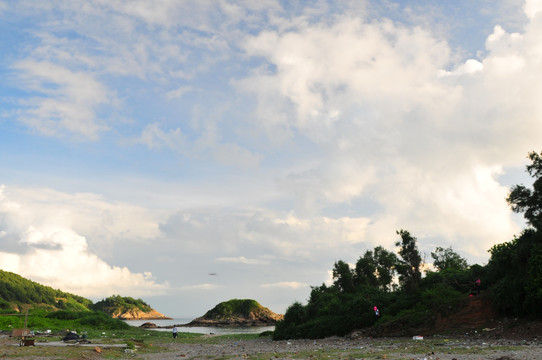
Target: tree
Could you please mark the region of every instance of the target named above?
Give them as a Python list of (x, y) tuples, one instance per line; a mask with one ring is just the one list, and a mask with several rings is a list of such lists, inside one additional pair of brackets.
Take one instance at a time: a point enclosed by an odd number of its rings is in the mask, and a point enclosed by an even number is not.
[(542, 153), (531, 152), (528, 156), (532, 163), (525, 167), (530, 176), (535, 179), (531, 190), (523, 185), (515, 185), (511, 190), (506, 200), (514, 212), (522, 213), (530, 227), (524, 230), (520, 236), (509, 242), (495, 245), (490, 251), (491, 257), (487, 267), (495, 307), (502, 312), (508, 314), (542, 316), (542, 195)]
[(433, 265), (440, 271), (448, 269), (465, 270), (469, 267), (467, 261), (458, 254), (450, 247), (445, 249), (441, 247), (437, 247), (435, 252), (431, 252), (431, 256), (434, 260)]
[(354, 282), (354, 275), (348, 264), (341, 260), (340, 260), (334, 264), (333, 272), (332, 273), (334, 281), (334, 285), (342, 292), (346, 292), (350, 293), (354, 291), (355, 287)]
[(368, 250), (363, 256), (359, 258), (356, 264), (354, 272), (354, 280), (356, 285), (363, 285), (374, 286), (374, 287), (378, 286), (377, 271), (377, 264), (373, 252)]
[(398, 262), (397, 256), (392, 252), (385, 249), (381, 246), (376, 246), (373, 251), (367, 250), (363, 256), (359, 258), (356, 264), (354, 272), (354, 282), (356, 286), (361, 285), (366, 285), (379, 288), (385, 291), (391, 290), (389, 289), (396, 271), (395, 268)]
[(381, 289), (385, 290), (389, 290), (391, 284), (394, 276), (396, 272), (396, 267), (398, 263), (398, 259), (395, 253), (389, 251), (385, 249), (381, 246), (379, 246), (374, 249), (374, 256), (376, 261), (377, 267), (377, 274), (378, 284)]
[(421, 278), (420, 266), (421, 266), (422, 259), (416, 243), (417, 239), (415, 237), (411, 236), (409, 232), (405, 230), (400, 230), (396, 233), (401, 236), (401, 241), (397, 241), (395, 245), (400, 247), (398, 252), (401, 258), (398, 263), (397, 267), (396, 267), (399, 274), (399, 281), (403, 288), (408, 292), (414, 292), (418, 291)]
[(530, 152), (528, 158), (533, 162), (525, 168), (531, 177), (535, 178), (533, 185), (533, 189), (529, 189), (523, 185), (515, 185), (511, 190), (506, 200), (514, 212), (519, 213), (523, 212), (525, 218), (529, 224), (538, 230), (542, 230), (542, 153)]

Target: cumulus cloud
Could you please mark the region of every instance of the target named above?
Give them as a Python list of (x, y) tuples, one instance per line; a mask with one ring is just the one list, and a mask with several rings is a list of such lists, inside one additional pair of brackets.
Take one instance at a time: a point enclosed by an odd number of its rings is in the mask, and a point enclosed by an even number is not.
[[(1, 239), (13, 238), (18, 244), (9, 252), (4, 246), (4, 251), (0, 252), (0, 263), (3, 270), (10, 271), (46, 285), (83, 296), (95, 298), (108, 296), (119, 293), (132, 296), (150, 296), (165, 293), (169, 287), (167, 283), (157, 283), (150, 272), (134, 273), (124, 266), (110, 265), (89, 249), (87, 239), (73, 230), (81, 220), (92, 223), (95, 217), (91, 216), (84, 220), (75, 215), (76, 211), (84, 209), (84, 204), (71, 199), (77, 206), (65, 204), (59, 207), (55, 206), (55, 201), (70, 200), (68, 195), (57, 193), (61, 198), (48, 198), (43, 194), (35, 198), (17, 195), (25, 192), (23, 188), (12, 191), (3, 185), (0, 189), (0, 214), (4, 220), (4, 230)], [(109, 229), (118, 235), (124, 231), (123, 225), (110, 224)], [(137, 226), (137, 217), (125, 221), (145, 232), (145, 225)], [(100, 209), (96, 207), (88, 212), (96, 212)], [(34, 192), (30, 190), (26, 195)]]
[[(337, 219), (324, 217), (302, 218), (289, 213), (284, 213), (262, 209), (205, 208), (201, 209), (191, 208), (176, 213), (161, 225), (161, 230), (167, 238), (180, 239), (173, 246), (178, 246), (181, 252), (196, 254), (205, 253), (209, 255), (222, 254), (214, 259), (220, 262), (259, 265), (274, 264), (280, 259), (311, 259), (316, 260), (340, 253), (346, 249), (353, 249), (365, 240), (364, 234), (370, 220), (363, 218), (350, 218), (346, 217)], [(243, 251), (259, 256), (242, 256)], [(238, 256), (224, 256), (234, 253)]]
[[(398, 228), (406, 228), (425, 237), (441, 236), (480, 260), (484, 252), (495, 243), (509, 240), (520, 228), (512, 220), (505, 199), (508, 189), (497, 182), (505, 166), (521, 163), (526, 153), (538, 147), (538, 134), (542, 133), (540, 118), (542, 106), (536, 98), (540, 84), (541, 56), (535, 49), (540, 48), (540, 22), (536, 16), (523, 33), (508, 33), (498, 25), (486, 41), (486, 57), (456, 64), (447, 44), (434, 37), (428, 30), (400, 26), (387, 20), (373, 21), (347, 16), (336, 16), (333, 22), (306, 24), (284, 30), (264, 31), (248, 38), (244, 45), (247, 54), (264, 59), (269, 65), (237, 84), (240, 89), (256, 94), (257, 104), (256, 115), (265, 114), (273, 105), (283, 113), (272, 117), (258, 117), (264, 129), (277, 129), (273, 136), (304, 136), (326, 154), (302, 171), (287, 174), (281, 184), (295, 195), (297, 212), (303, 214), (318, 209), (332, 208), (331, 204), (369, 201), (378, 204), (365, 231), (362, 239), (373, 242)], [(527, 3), (527, 12), (535, 13), (535, 3)]]
[(542, 1), (538, 0), (526, 0), (525, 2), (524, 9), (525, 13), (530, 19), (534, 19), (537, 16), (542, 12)]

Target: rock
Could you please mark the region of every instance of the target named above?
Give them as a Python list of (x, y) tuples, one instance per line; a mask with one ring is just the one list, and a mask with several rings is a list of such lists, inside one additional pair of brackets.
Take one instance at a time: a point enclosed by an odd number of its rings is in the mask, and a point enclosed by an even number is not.
[(157, 325), (154, 323), (148, 322), (146, 322), (139, 326), (142, 328), (157, 328)]
[(66, 341), (77, 340), (81, 337), (79, 335), (73, 332), (70, 332), (61, 340)]
[(114, 318), (118, 318), (124, 320), (147, 320), (168, 319), (172, 319), (164, 315), (153, 309), (153, 310), (146, 312), (136, 309), (131, 309), (122, 313), (116, 312), (111, 315)]

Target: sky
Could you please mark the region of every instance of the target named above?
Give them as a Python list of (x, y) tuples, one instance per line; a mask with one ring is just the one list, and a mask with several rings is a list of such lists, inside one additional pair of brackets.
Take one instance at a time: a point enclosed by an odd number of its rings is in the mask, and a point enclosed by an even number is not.
[(363, 253), (379, 245), (396, 252), (397, 230), (405, 229), (415, 236), (427, 262), (437, 246), (451, 247), (471, 264), (487, 264), (491, 246), (511, 240), (526, 226), (521, 215), (512, 213), (505, 200), (511, 185), (533, 183), (525, 172), (528, 152), (542, 150), (542, 0), (357, 1), (141, 0), (0, 0), (0, 269), (13, 272), (37, 282), (98, 301), (114, 294), (142, 299), (168, 316), (200, 316), (223, 300), (250, 298), (281, 314), (295, 301), (306, 302), (312, 287), (330, 283), (333, 264), (340, 259), (353, 265)]

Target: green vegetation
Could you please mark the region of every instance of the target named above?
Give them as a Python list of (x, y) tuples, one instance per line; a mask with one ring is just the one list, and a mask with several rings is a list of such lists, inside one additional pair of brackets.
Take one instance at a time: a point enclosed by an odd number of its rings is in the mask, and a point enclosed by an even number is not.
[(58, 309), (76, 311), (89, 311), (88, 307), (92, 302), (89, 300), (79, 296), (63, 292), (37, 283), (10, 272), (0, 270), (0, 313), (9, 313), (24, 307), (32, 306), (33, 307), (44, 307), (53, 310)]
[[(330, 286), (313, 287), (307, 305), (296, 302), (288, 308), (283, 320), (278, 322), (273, 335), (273, 339), (320, 338), (335, 335), (344, 335), (354, 330), (370, 327), (374, 325), (396, 329), (418, 328), (422, 326), (431, 326), (438, 315), (446, 315), (456, 309), (475, 289), (474, 279), (481, 279), (482, 288), (488, 290), (495, 309), (505, 316), (518, 316), (532, 318), (542, 318), (542, 154), (533, 152), (528, 155), (532, 163), (526, 167), (528, 172), (535, 180), (532, 189), (519, 185), (512, 188), (507, 200), (513, 211), (522, 213), (530, 226), (512, 241), (496, 245), (489, 250), (491, 256), (487, 266), (471, 265), (451, 248), (438, 247), (431, 254), (435, 271), (429, 271), (422, 277), (422, 258), (417, 245), (417, 239), (405, 230), (396, 231), (400, 238), (396, 243), (398, 255), (379, 246), (367, 251), (357, 261), (354, 268), (342, 260), (336, 262), (332, 270), (334, 283)], [(378, 316), (372, 311), (375, 305), (383, 312)], [(395, 277), (399, 282), (392, 282)]]
[(119, 295), (114, 295), (98, 302), (92, 305), (90, 308), (96, 311), (101, 311), (106, 313), (110, 315), (117, 314), (121, 314), (127, 312), (131, 310), (138, 310), (144, 312), (149, 312), (153, 310), (147, 303), (140, 299), (134, 299), (130, 297), (123, 297)]
[(251, 313), (258, 313), (266, 309), (257, 302), (257, 301), (249, 299), (233, 299), (228, 301), (220, 303), (210, 310), (205, 313), (204, 318), (218, 320), (223, 319), (227, 319), (233, 316), (246, 317)]
[(0, 270), (0, 313), (5, 315), (0, 317), (0, 330), (8, 331), (14, 328), (23, 328), (26, 320), (28, 328), (56, 330), (67, 329), (85, 329), (118, 330), (130, 328), (124, 321), (113, 319), (110, 315), (116, 312), (137, 309), (147, 313), (153, 309), (141, 299), (134, 299), (129, 297), (113, 296), (94, 304), (89, 300), (79, 296), (63, 292), (31, 281), (13, 273)]
[(0, 316), (0, 330), (8, 331), (15, 328), (23, 328), (26, 317), (27, 328), (38, 330), (50, 330), (57, 331), (65, 329), (83, 329), (86, 331), (93, 329), (111, 330), (118, 329), (128, 329), (129, 325), (119, 319), (114, 319), (102, 312), (87, 311), (83, 312), (79, 311), (64, 311), (64, 310), (52, 312), (44, 309), (34, 309), (29, 312), (28, 317), (22, 316)]

